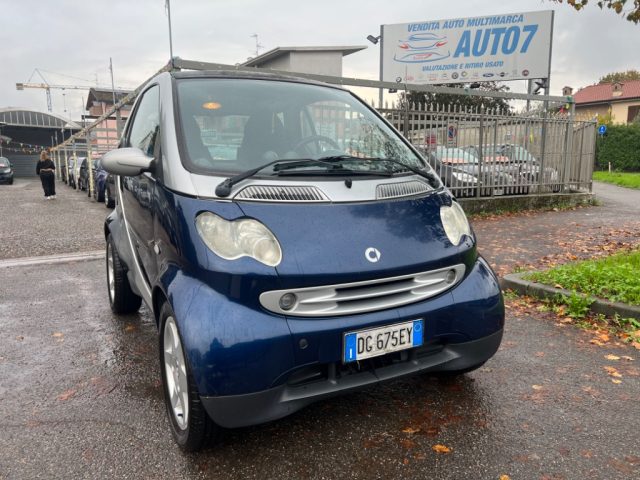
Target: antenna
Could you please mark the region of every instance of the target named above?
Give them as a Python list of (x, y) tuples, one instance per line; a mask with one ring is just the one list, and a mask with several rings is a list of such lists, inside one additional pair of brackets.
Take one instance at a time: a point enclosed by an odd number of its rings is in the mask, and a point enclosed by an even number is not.
[(250, 37), (255, 39), (255, 55), (256, 57), (260, 55), (259, 50), (265, 47), (263, 45), (259, 43), (258, 34), (256, 33), (250, 35)]

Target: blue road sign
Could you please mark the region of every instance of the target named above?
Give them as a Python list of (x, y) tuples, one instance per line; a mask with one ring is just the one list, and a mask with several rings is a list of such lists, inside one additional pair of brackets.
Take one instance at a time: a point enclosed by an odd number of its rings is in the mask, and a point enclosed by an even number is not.
[(601, 136), (605, 134), (607, 129), (606, 125), (602, 125), (598, 127), (598, 132)]

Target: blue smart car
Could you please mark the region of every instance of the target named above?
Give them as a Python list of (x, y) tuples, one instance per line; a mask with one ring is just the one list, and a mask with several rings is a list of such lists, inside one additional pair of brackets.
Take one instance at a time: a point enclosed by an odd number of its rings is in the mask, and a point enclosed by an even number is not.
[(143, 300), (155, 316), (159, 331), (159, 355), (167, 410), (174, 439), (185, 450), (198, 450), (221, 427), (242, 427), (282, 418), (316, 400), (407, 375), (434, 372), (464, 373), (479, 367), (497, 351), (503, 332), (504, 304), (495, 274), (477, 252), (475, 237), (462, 209), (417, 151), (372, 109), (348, 91), (330, 85), (264, 73), (234, 72), (163, 72), (148, 83), (138, 97), (119, 148), (103, 156), (102, 164), (116, 179), (117, 206), (105, 223), (109, 301), (114, 313), (136, 312)]

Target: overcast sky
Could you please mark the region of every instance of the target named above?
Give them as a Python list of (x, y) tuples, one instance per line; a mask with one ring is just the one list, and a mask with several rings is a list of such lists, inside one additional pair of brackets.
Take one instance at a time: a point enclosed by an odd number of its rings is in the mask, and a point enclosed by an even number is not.
[[(640, 28), (608, 11), (602, 11), (592, 4), (579, 14), (566, 5), (540, 0), (514, 0), (499, 2), (483, 0), (404, 0), (395, 2), (379, 0), (325, 0), (318, 2), (292, 0), (171, 0), (174, 55), (187, 59), (233, 64), (245, 61), (255, 53), (255, 39), (250, 36), (257, 32), (262, 52), (280, 46), (370, 45), (368, 49), (344, 58), (343, 75), (364, 78), (378, 78), (379, 47), (365, 41), (368, 34), (378, 35), (380, 24), (388, 24), (552, 9), (556, 11), (551, 75), (552, 94), (559, 94), (564, 85), (578, 87), (594, 83), (606, 73), (640, 67)], [(169, 59), (168, 27), (164, 0), (0, 0), (0, 107), (23, 107), (46, 111), (46, 99), (44, 90), (15, 91), (15, 83), (27, 81), (37, 67), (50, 84), (85, 85), (110, 85), (109, 56), (113, 59), (116, 86), (127, 88), (135, 87), (163, 66)], [(52, 90), (54, 112), (75, 119), (79, 119), (83, 92)], [(523, 89), (524, 81), (511, 82), (516, 92)], [(31, 81), (40, 82), (40, 78), (35, 74)]]

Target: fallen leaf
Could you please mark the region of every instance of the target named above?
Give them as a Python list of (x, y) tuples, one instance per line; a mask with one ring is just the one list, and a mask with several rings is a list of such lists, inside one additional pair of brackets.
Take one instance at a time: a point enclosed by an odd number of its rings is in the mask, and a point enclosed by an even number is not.
[(24, 340), (24, 336), (18, 336), (17, 335), (16, 340), (21, 341), (22, 341)]
[(510, 476), (505, 474), (504, 474), (499, 477), (499, 480), (510, 480)]
[(433, 445), (432, 448), (436, 453), (440, 453), (447, 454), (451, 452), (453, 450), (452, 449), (444, 445), (440, 444), (435, 444), (437, 445)]
[(605, 356), (606, 359), (609, 360), (615, 361), (620, 360), (620, 357), (612, 354), (610, 354)]
[(403, 433), (411, 434), (414, 434), (420, 431), (420, 428), (407, 427), (402, 430)]
[(627, 361), (633, 361), (634, 359), (632, 357), (628, 356), (622, 356), (621, 358)]
[(406, 449), (410, 449), (415, 447), (415, 442), (412, 441), (412, 440), (405, 438), (400, 441), (401, 445)]
[(568, 324), (573, 322), (573, 319), (570, 317), (566, 317), (559, 322), (563, 324)]
[(617, 370), (616, 368), (609, 366), (605, 366), (604, 368), (608, 373), (609, 375), (617, 378), (621, 378), (622, 376)]
[(414, 459), (418, 460), (422, 460), (426, 459), (426, 455), (423, 453), (418, 453), (414, 455)]
[(408, 458), (404, 458), (403, 463), (404, 465), (408, 465), (409, 464), (409, 460)]
[(535, 355), (537, 357), (543, 357), (545, 356), (545, 352), (539, 351), (541, 352), (536, 352)]
[(75, 395), (76, 391), (74, 389), (70, 389), (68, 390), (67, 390), (58, 396), (57, 399), (61, 401), (66, 401)]
[(603, 342), (608, 342), (610, 339), (609, 335), (605, 333), (600, 333), (598, 336), (599, 339)]
[(532, 385), (532, 388), (535, 390), (542, 390), (543, 388), (543, 386), (539, 385)]
[(621, 380), (614, 378), (612, 378), (611, 381), (615, 384), (621, 384), (622, 382)]
[(636, 341), (635, 341), (633, 342), (632, 343), (632, 344), (636, 349), (640, 350), (640, 342)]
[(63, 333), (59, 332), (56, 332), (52, 334), (53, 337), (58, 338), (62, 338), (64, 336)]
[(598, 346), (603, 346), (603, 343), (596, 339), (592, 339), (591, 338), (590, 343)]
[(136, 330), (136, 329), (135, 325), (130, 324), (125, 327), (125, 332), (131, 332)]

